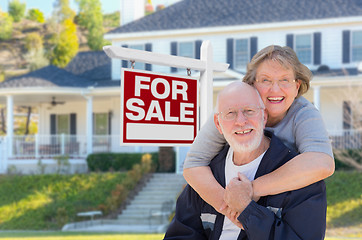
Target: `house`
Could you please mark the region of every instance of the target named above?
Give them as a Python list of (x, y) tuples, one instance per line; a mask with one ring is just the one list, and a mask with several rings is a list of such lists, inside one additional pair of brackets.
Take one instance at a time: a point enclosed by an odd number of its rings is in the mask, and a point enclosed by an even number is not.
[[(347, 137), (357, 136), (357, 142), (361, 142), (361, 135), (359, 131), (362, 126), (362, 23), (362, 2), (355, 0), (328, 0), (324, 1), (292, 0), (267, 1), (263, 0), (247, 0), (243, 1), (233, 0), (226, 1), (208, 0), (183, 0), (161, 11), (129, 23), (105, 34), (105, 38), (111, 41), (113, 45), (188, 57), (199, 58), (199, 45), (204, 40), (210, 40), (214, 50), (214, 61), (230, 63), (229, 71), (241, 75), (246, 72), (246, 65), (257, 51), (269, 45), (273, 44), (291, 47), (295, 50), (301, 62), (311, 69), (314, 75), (310, 90), (304, 96), (320, 110), (335, 147), (358, 147), (362, 144), (346, 146)], [(184, 74), (186, 70), (159, 66), (143, 65), (139, 62), (137, 67), (158, 72), (169, 72)], [(112, 59), (112, 79), (120, 79), (120, 67), (126, 67), (128, 62)], [(229, 81), (214, 80), (214, 94)]]
[[(246, 69), (246, 64), (257, 51), (271, 44), (286, 45), (293, 48), (302, 62), (312, 70), (314, 75), (310, 91), (304, 96), (319, 108), (329, 131), (335, 147), (345, 148), (360, 147), (351, 144), (356, 137), (360, 140), (361, 129), (355, 129), (362, 124), (362, 119), (357, 107), (362, 101), (362, 94), (359, 94), (362, 84), (362, 3), (357, 0), (330, 0), (320, 1), (298, 0), (230, 0), (226, 1), (210, 0), (183, 0), (157, 12), (128, 23), (105, 34), (105, 38), (111, 41), (112, 45), (181, 56), (199, 58), (201, 42), (208, 39), (213, 46), (214, 62), (230, 63), (230, 69), (224, 73), (215, 75), (214, 82), (214, 94), (229, 82), (241, 79)], [(130, 62), (114, 59), (110, 59), (102, 52), (84, 52), (78, 54), (64, 70), (51, 66), (0, 83), (0, 104), (6, 104), (8, 109), (13, 109), (14, 105), (31, 105), (39, 108), (39, 133), (35, 136), (14, 136), (11, 131), (13, 116), (10, 110), (7, 116), (8, 130), (7, 138), (0, 139), (0, 171), (5, 172), (9, 166), (25, 167), (26, 171), (35, 171), (38, 159), (48, 164), (55, 164), (53, 157), (60, 154), (69, 156), (76, 172), (84, 170), (84, 159), (90, 152), (105, 151), (148, 151), (150, 147), (119, 147), (120, 88), (121, 67), (130, 67)], [(180, 69), (136, 62), (134, 68), (148, 70), (156, 72), (186, 75), (186, 69)], [(123, 11), (136, 11), (134, 3), (143, 1), (122, 0)], [(183, 155), (177, 165), (181, 168)], [(193, 76), (197, 76), (198, 72), (192, 71)]]

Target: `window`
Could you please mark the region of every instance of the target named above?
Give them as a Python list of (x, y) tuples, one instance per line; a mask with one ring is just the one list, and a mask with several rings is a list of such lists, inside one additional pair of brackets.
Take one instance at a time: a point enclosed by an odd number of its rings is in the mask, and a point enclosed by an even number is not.
[(362, 31), (355, 31), (357, 32), (352, 32), (351, 51), (352, 49), (352, 62), (357, 62), (362, 61)]
[(296, 35), (295, 38), (295, 50), (300, 62), (304, 64), (312, 64), (312, 35), (310, 34), (303, 34), (301, 35)]
[[(137, 45), (130, 45), (129, 48), (139, 50), (143, 50), (141, 51), (145, 50), (145, 48), (143, 44), (139, 44)], [(135, 62), (134, 68), (137, 69), (144, 70), (145, 68), (145, 64), (141, 62)]]
[(69, 114), (58, 114), (60, 115), (56, 115), (56, 134), (70, 134), (70, 119)]
[(108, 135), (109, 131), (108, 130), (108, 113), (96, 113), (94, 114), (93, 127), (93, 131), (94, 135)]
[(236, 39), (235, 42), (235, 69), (240, 69), (245, 68), (249, 61), (249, 43), (248, 39)]
[(184, 57), (194, 58), (194, 43), (192, 42), (180, 42), (178, 48), (179, 46), (179, 54), (177, 55)]

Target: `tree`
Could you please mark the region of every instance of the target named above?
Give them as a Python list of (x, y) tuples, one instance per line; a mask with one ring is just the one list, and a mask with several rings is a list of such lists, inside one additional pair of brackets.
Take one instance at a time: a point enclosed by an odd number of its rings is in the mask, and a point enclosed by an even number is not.
[(88, 30), (87, 38), (88, 46), (93, 50), (101, 50), (104, 44), (103, 35), (104, 31), (103, 26), (103, 16), (101, 10), (101, 4), (99, 0), (76, 0), (79, 6), (78, 24)]
[(65, 67), (73, 57), (77, 54), (79, 46), (78, 39), (76, 32), (76, 26), (73, 21), (75, 13), (69, 6), (69, 0), (56, 0), (54, 5), (54, 9), (52, 19), (50, 22), (53, 22), (53, 28), (54, 33), (51, 38), (50, 42), (52, 46), (49, 52), (49, 57), (51, 64), (60, 67)]
[(2, 12), (0, 8), (0, 40), (7, 40), (11, 38), (12, 36), (13, 26), (13, 22), (12, 18), (7, 14), (9, 13)]
[(14, 0), (10, 2), (8, 7), (8, 11), (11, 17), (13, 18), (14, 22), (18, 22), (25, 16), (26, 4), (24, 3), (22, 3), (18, 0)]
[(45, 19), (43, 13), (38, 9), (30, 9), (28, 12), (27, 19), (41, 23), (44, 23), (45, 21)]
[(75, 55), (77, 54), (79, 46), (78, 39), (76, 33), (76, 26), (69, 18), (63, 22), (61, 26), (61, 30), (59, 34), (54, 34), (51, 41), (54, 46), (50, 54), (50, 62), (54, 65), (62, 68), (66, 66)]
[(53, 6), (54, 8), (53, 13), (53, 17), (55, 18), (57, 23), (61, 23), (68, 19), (70, 19), (72, 22), (75, 16), (75, 12), (69, 7), (69, 0), (56, 0)]

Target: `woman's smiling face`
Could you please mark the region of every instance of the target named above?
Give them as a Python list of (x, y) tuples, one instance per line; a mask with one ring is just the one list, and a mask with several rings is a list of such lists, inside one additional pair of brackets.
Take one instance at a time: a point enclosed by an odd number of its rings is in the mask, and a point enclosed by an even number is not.
[[(278, 123), (283, 119), (294, 100), (298, 94), (298, 92), (300, 85), (300, 81), (296, 80), (294, 71), (292, 67), (286, 68), (277, 61), (268, 59), (261, 63), (258, 67), (256, 71), (256, 77), (254, 85), (260, 94), (265, 106), (268, 113), (268, 119), (267, 126), (273, 126)], [(270, 82), (267, 85), (262, 83), (263, 82)], [(285, 85), (283, 83), (289, 81), (289, 84)]]

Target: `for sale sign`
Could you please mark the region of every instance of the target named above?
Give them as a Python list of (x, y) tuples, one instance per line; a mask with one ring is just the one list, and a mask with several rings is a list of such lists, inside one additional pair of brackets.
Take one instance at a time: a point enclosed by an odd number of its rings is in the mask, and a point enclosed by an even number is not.
[(122, 69), (121, 92), (121, 145), (145, 145), (149, 144), (156, 145), (188, 145), (192, 143), (197, 133), (198, 125), (198, 81), (196, 78), (170, 75), (130, 69)]

